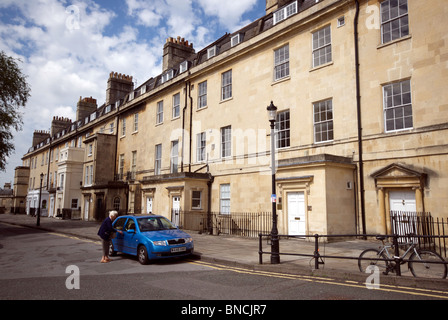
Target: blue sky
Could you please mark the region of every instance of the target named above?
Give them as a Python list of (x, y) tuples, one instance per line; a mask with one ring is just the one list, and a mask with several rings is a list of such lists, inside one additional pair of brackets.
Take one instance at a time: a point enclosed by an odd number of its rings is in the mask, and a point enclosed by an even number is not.
[(0, 49), (9, 55), (22, 60), (19, 64), (31, 87), (31, 98), (23, 111), (24, 129), (15, 134), (15, 153), (9, 158), (6, 172), (0, 172), (0, 188), (7, 182), (14, 182), (14, 167), (22, 165), (21, 158), (31, 146), (33, 130), (49, 130), (53, 116), (61, 116), (76, 120), (76, 104), (80, 97), (95, 97), (100, 105), (104, 103), (107, 80), (111, 71), (131, 75), (138, 85), (151, 77), (161, 73), (162, 51), (166, 38), (181, 36), (193, 44), (197, 52), (229, 31), (233, 32), (259, 18), (265, 14), (265, 0), (242, 0), (234, 1), (212, 0), (83, 0), (74, 1), (53, 0), (0, 0)]

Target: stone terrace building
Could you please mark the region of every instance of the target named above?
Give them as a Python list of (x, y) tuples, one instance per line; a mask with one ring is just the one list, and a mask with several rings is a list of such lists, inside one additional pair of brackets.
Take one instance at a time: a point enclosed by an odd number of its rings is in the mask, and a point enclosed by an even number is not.
[[(84, 219), (103, 219), (106, 211), (114, 208), (123, 213), (158, 213), (171, 218), (172, 210), (182, 210), (186, 216), (219, 212), (222, 216), (234, 212), (262, 212), (271, 210), (270, 137), (266, 108), (272, 100), (278, 108), (276, 142), (277, 171), (276, 179), (279, 234), (346, 234), (358, 232), (375, 233), (391, 232), (390, 210), (431, 212), (433, 216), (447, 217), (448, 197), (448, 170), (446, 137), (448, 132), (448, 94), (445, 89), (448, 78), (448, 25), (439, 23), (447, 14), (446, 6), (440, 1), (396, 0), (304, 0), (288, 1), (266, 0), (266, 15), (232, 34), (226, 34), (198, 52), (184, 38), (168, 38), (163, 50), (163, 71), (135, 89), (130, 76), (111, 73), (108, 83), (106, 104), (97, 108), (95, 99), (85, 98), (78, 103), (77, 119), (47, 135), (36, 134), (32, 147), (23, 158), (23, 165), (30, 168), (28, 198), (39, 188), (39, 174), (44, 173), (44, 186), (50, 216), (58, 210), (70, 209)], [(59, 164), (68, 157), (71, 167)], [(73, 183), (68, 187), (67, 176)]]

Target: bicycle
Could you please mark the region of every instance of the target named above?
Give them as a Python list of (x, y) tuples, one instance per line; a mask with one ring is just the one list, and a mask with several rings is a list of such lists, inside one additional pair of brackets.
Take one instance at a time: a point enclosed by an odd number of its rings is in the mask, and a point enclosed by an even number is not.
[[(409, 246), (401, 256), (396, 256), (390, 252), (395, 252), (395, 248), (394, 244), (385, 244), (384, 240), (388, 237), (384, 236), (376, 236), (376, 239), (382, 241), (382, 246), (379, 247), (379, 250), (375, 249), (366, 249), (359, 255), (358, 262), (359, 270), (365, 273), (369, 266), (375, 266), (379, 268), (382, 273), (386, 275), (390, 272), (396, 272), (397, 267), (397, 263), (402, 264), (408, 263), (408, 268), (414, 277), (437, 278), (445, 279), (447, 275), (447, 266), (445, 261), (438, 253), (424, 249), (419, 249), (413, 239), (413, 235), (407, 235), (411, 241), (398, 245), (401, 246)], [(403, 259), (410, 253), (409, 260)]]

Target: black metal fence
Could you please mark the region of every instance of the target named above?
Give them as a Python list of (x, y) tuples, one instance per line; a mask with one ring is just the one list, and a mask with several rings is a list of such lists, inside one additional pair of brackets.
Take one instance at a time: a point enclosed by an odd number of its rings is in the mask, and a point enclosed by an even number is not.
[[(349, 238), (374, 238), (378, 236), (373, 234), (353, 234), (331, 235), (322, 235), (317, 234), (313, 235), (298, 235), (294, 236), (284, 235), (277, 235), (281, 238), (307, 238), (309, 239), (314, 238), (314, 252), (305, 253), (289, 252), (278, 252), (279, 255), (310, 257), (314, 259), (314, 269), (319, 269), (319, 264), (325, 264), (323, 259), (328, 258), (332, 259), (361, 260), (359, 259), (372, 260), (372, 258), (361, 258), (360, 256), (340, 255), (325, 255), (320, 254), (319, 244), (322, 238), (326, 242), (333, 238), (334, 239)], [(400, 238), (407, 239), (409, 237), (395, 234), (393, 235), (384, 235), (384, 238), (388, 238), (393, 239), (392, 242), (394, 245), (394, 256), (390, 259), (385, 259), (382, 257), (374, 260), (380, 260), (395, 261), (395, 271), (397, 276), (401, 276), (401, 265), (410, 261), (400, 256), (399, 249), (400, 245), (398, 244), (405, 242), (399, 240)], [(263, 254), (268, 254), (272, 255), (273, 251), (263, 251), (263, 240), (266, 240), (269, 247), (272, 243), (272, 235), (268, 233), (265, 234), (259, 233), (259, 264), (263, 264)], [(420, 262), (443, 264), (447, 265), (448, 261), (444, 260), (438, 261), (433, 261), (421, 260)], [(431, 236), (420, 236), (417, 238), (431, 238)], [(444, 238), (447, 236), (439, 236), (439, 238)]]
[[(392, 233), (401, 236), (412, 234), (416, 235), (414, 241), (418, 243), (420, 248), (428, 249), (437, 252), (443, 257), (447, 257), (447, 241), (446, 237), (448, 229), (448, 222), (442, 218), (433, 218), (429, 212), (412, 212), (390, 211)], [(406, 237), (399, 237), (405, 242), (407, 241)]]
[(177, 225), (187, 230), (203, 232), (210, 232), (215, 235), (226, 234), (246, 237), (257, 238), (260, 233), (267, 233), (271, 231), (272, 227), (272, 212), (248, 212), (228, 213), (187, 211), (173, 210), (171, 220)]

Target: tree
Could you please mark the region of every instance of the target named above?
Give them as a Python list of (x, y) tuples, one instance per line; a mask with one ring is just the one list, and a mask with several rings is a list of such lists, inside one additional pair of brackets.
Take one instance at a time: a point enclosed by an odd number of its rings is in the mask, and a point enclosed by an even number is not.
[(25, 106), (30, 95), (31, 90), (26, 80), (26, 76), (23, 75), (15, 59), (6, 55), (2, 50), (0, 53), (0, 171), (5, 171), (7, 159), (11, 153), (15, 148), (12, 142), (13, 136), (12, 129), (18, 131), (22, 130), (23, 121), (20, 108)]

